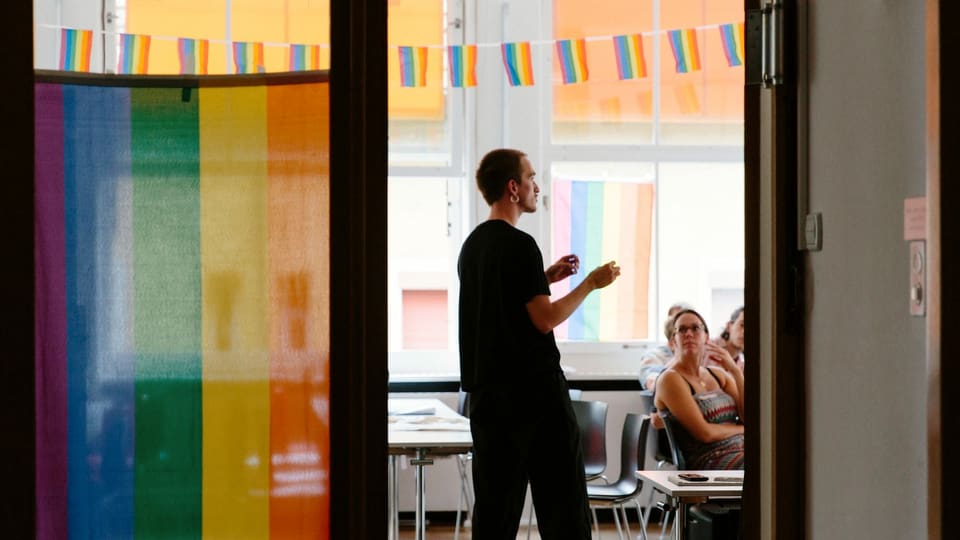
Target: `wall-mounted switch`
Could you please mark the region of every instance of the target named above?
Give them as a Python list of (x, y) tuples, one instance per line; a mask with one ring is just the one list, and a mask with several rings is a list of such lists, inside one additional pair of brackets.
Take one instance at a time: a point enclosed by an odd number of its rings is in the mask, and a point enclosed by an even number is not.
[(926, 294), (926, 282), (925, 278), (926, 272), (925, 247), (925, 242), (921, 240), (909, 242), (910, 250), (910, 275), (909, 290), (910, 314), (913, 316), (925, 316)]
[(822, 249), (822, 220), (821, 213), (811, 213), (804, 216), (804, 244), (801, 249), (809, 251), (818, 251)]

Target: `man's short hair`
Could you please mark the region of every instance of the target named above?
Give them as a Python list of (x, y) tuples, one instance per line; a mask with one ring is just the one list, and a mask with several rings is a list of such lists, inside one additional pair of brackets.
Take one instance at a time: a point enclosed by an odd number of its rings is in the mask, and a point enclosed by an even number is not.
[(667, 319), (664, 325), (664, 334), (668, 342), (672, 339), (674, 332), (674, 316), (678, 311), (688, 309), (693, 309), (693, 306), (685, 302), (677, 302), (669, 307), (667, 313), (668, 314)]
[(522, 159), (526, 154), (518, 150), (502, 148), (488, 152), (481, 160), (476, 171), (476, 179), (478, 188), (486, 202), (491, 205), (502, 197), (506, 189), (506, 184), (512, 179), (520, 183)]

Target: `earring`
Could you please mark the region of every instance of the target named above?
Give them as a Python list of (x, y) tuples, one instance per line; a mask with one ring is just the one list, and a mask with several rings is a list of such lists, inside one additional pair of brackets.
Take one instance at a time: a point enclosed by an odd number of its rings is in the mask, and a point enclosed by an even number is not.
[(510, 202), (515, 204), (519, 202), (519, 198), (516, 194), (512, 194), (510, 198)]

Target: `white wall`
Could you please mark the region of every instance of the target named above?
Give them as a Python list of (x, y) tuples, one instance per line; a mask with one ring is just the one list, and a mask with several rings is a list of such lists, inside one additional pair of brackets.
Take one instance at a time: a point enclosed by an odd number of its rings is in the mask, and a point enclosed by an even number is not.
[(823, 250), (807, 255), (808, 493), (808, 538), (825, 539), (926, 538), (925, 319), (908, 315), (908, 245), (903, 239), (903, 198), (924, 196), (924, 1), (848, 0), (841, 2), (809, 2), (810, 50), (810, 208), (823, 214)]

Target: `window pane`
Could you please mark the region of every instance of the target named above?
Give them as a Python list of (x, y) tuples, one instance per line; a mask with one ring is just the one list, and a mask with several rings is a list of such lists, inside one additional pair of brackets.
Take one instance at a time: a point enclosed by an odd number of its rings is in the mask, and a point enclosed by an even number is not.
[(578, 284), (596, 266), (615, 259), (623, 271), (615, 285), (590, 295), (570, 318), (554, 331), (558, 340), (583, 341), (624, 341), (646, 339), (650, 333), (649, 302), (654, 189), (653, 165), (642, 163), (553, 163), (551, 178), (551, 262), (570, 252), (580, 257), (582, 272), (554, 284), (551, 292), (556, 297), (561, 297)]

